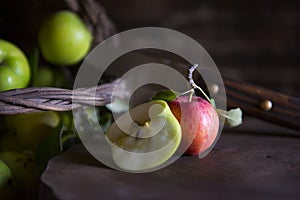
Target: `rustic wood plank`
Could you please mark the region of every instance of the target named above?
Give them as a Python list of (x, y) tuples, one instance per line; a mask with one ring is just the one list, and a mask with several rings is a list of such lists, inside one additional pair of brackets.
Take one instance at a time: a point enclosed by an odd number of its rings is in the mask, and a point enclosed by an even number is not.
[[(300, 130), (299, 122), (300, 116), (300, 99), (298, 98), (274, 91), (252, 85), (247, 83), (224, 78), (223, 80), (226, 88), (226, 93), (228, 101), (229, 107), (234, 107), (238, 106), (242, 108), (243, 111), (254, 116), (280, 124)], [(260, 103), (265, 100), (270, 101), (272, 104), (270, 110), (266, 111), (266, 110), (260, 108)]]
[[(94, 199), (214, 199), (252, 199), (300, 199), (299, 187), (300, 183), (300, 156), (299, 151), (300, 139), (291, 137), (274, 137), (259, 135), (231, 133), (226, 132), (222, 134), (217, 144), (211, 153), (203, 159), (199, 159), (191, 156), (184, 156), (171, 165), (161, 170), (144, 174), (133, 174), (121, 172), (106, 167), (97, 161), (80, 145), (73, 146), (70, 150), (52, 159), (42, 177), (43, 186), (49, 189), (56, 198), (61, 200)], [(44, 199), (42, 192), (39, 199)]]

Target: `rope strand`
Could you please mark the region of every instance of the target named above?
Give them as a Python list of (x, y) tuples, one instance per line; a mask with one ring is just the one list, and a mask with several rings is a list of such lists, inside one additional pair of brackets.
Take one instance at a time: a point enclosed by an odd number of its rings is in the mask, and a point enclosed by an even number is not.
[(118, 79), (112, 82), (100, 85), (96, 87), (86, 88), (81, 88), (74, 90), (46, 87), (33, 87), (0, 92), (0, 114), (7, 115), (11, 115), (15, 114), (26, 113), (39, 112), (48, 110), (59, 111), (66, 111), (78, 108), (83, 105), (98, 106), (103, 106), (111, 102), (113, 93), (118, 97), (122, 97), (123, 93), (115, 93), (114, 88), (120, 83)]

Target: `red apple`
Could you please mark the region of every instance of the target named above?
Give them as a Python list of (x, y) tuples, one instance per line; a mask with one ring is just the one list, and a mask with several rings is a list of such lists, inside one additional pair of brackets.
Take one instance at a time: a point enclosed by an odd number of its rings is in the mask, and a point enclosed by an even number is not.
[(218, 133), (219, 125), (219, 120), (218, 115), (216, 111), (212, 105), (207, 101), (200, 97), (193, 96), (191, 103), (189, 100), (189, 96), (180, 96), (174, 100), (169, 103), (170, 108), (172, 112), (180, 123), (182, 131), (182, 139), (183, 144), (189, 145), (186, 154), (194, 155), (198, 155), (205, 151), (212, 145), (216, 138)]

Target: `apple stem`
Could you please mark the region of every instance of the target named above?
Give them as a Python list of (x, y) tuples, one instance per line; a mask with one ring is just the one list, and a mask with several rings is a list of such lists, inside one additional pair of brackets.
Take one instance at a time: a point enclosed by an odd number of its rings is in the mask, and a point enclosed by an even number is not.
[(179, 94), (178, 96), (181, 96), (189, 93), (190, 94), (194, 94), (194, 89), (190, 89), (190, 90), (180, 93)]
[(190, 90), (180, 93), (179, 94), (178, 96), (182, 96), (186, 94), (189, 94), (189, 102), (192, 102), (192, 98), (195, 92), (195, 90), (194, 89), (190, 89)]
[(196, 84), (193, 79), (192, 75), (194, 71), (198, 66), (198, 64), (194, 64), (194, 66), (193, 64), (189, 70), (188, 79), (191, 86), (195, 89), (201, 90), (200, 91), (210, 103), (211, 101), (211, 100), (206, 94), (201, 87)]
[[(228, 124), (232, 127), (240, 125), (242, 122), (242, 117), (241, 119), (242, 114), (242, 110), (240, 108), (234, 109), (229, 110), (231, 111), (226, 111), (218, 109), (216, 107), (214, 99), (210, 99), (202, 89), (201, 87), (196, 84), (195, 83), (193, 79), (192, 75), (194, 71), (198, 66), (198, 64), (193, 64), (189, 70), (189, 72), (188, 77), (190, 85), (195, 89), (197, 89), (201, 91), (201, 92), (212, 106), (214, 107), (218, 114), (220, 116), (224, 117)], [(193, 92), (190, 97), (190, 101), (192, 97)]]
[(192, 89), (191, 91), (190, 89), (189, 102), (192, 102), (192, 98), (194, 93), (195, 93), (194, 89)]

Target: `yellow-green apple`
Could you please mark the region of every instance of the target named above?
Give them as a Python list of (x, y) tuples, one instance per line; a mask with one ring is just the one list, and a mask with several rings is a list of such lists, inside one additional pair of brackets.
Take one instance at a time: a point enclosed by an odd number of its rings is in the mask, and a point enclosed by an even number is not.
[(21, 114), (6, 116), (6, 123), (9, 128), (15, 133), (20, 143), (24, 149), (29, 150), (34, 150), (40, 141), (48, 135), (54, 133), (58, 131), (60, 127), (60, 117), (58, 113), (53, 111), (44, 111), (46, 112), (41, 112), (26, 114)]
[(0, 161), (0, 199), (8, 200), (13, 199), (15, 199), (16, 187), (15, 182), (14, 182), (12, 173), (9, 167), (1, 160)]
[(22, 50), (15, 45), (7, 41), (0, 39), (0, 91), (3, 91), (18, 88), (23, 88), (27, 86), (30, 80), (30, 67), (27, 59)]
[(195, 96), (190, 100), (190, 96), (180, 96), (175, 99), (169, 103), (170, 108), (172, 112), (180, 123), (182, 131), (182, 142), (187, 145), (188, 149), (186, 150), (186, 154), (195, 155), (199, 155), (208, 149), (212, 145), (216, 138), (218, 133), (219, 127), (219, 118), (217, 113), (214, 107), (207, 101), (200, 97)]
[(107, 130), (106, 136), (111, 146), (113, 159), (118, 167), (125, 170), (136, 172), (152, 169), (162, 164), (170, 158), (175, 152), (179, 146), (181, 139), (181, 129), (179, 123), (171, 111), (167, 103), (161, 100), (154, 100), (149, 102), (141, 104), (120, 116)]
[(8, 166), (11, 171), (13, 178), (15, 182), (18, 196), (18, 199), (35, 199), (37, 194), (37, 191), (39, 183), (40, 172), (32, 154), (22, 152), (12, 151), (4, 151), (0, 152), (0, 160), (1, 160)]
[(5, 185), (12, 179), (12, 175), (11, 171), (7, 165), (1, 160), (0, 161), (0, 188), (1, 188)]
[(43, 22), (39, 30), (38, 37), (38, 41), (42, 55), (49, 63), (62, 66), (66, 66), (73, 65), (77, 63), (84, 58), (84, 57), (88, 52), (90, 48), (92, 40), (92, 36), (91, 33), (85, 24), (77, 14), (71, 11), (64, 10), (56, 12)]

